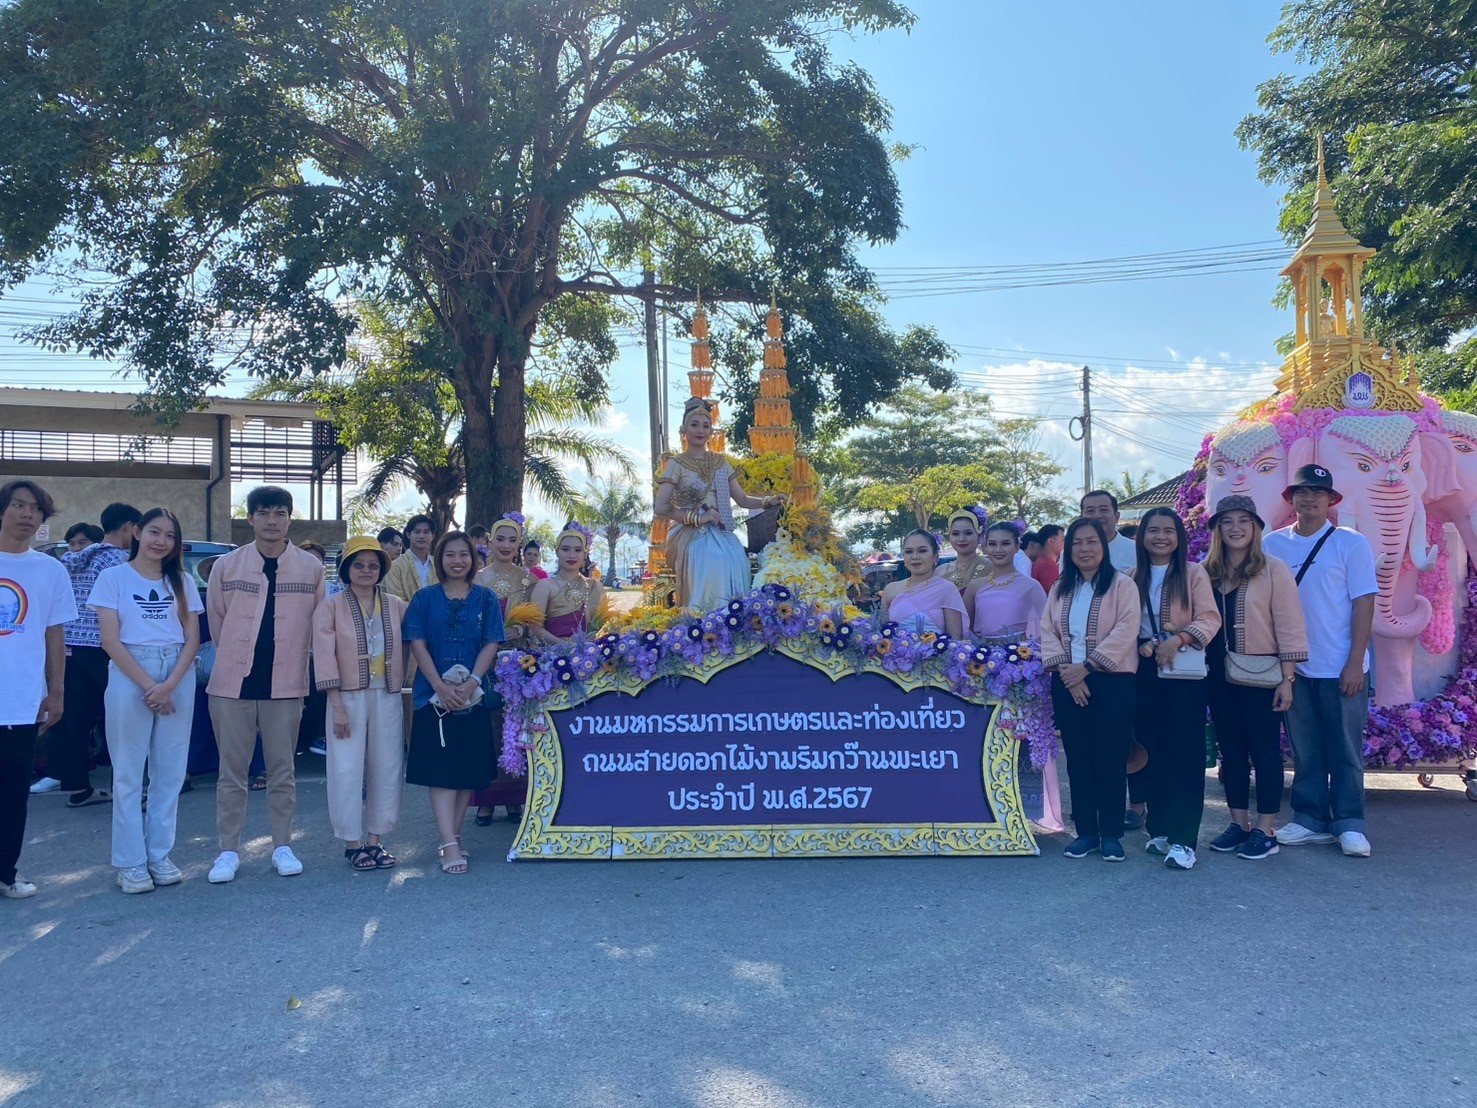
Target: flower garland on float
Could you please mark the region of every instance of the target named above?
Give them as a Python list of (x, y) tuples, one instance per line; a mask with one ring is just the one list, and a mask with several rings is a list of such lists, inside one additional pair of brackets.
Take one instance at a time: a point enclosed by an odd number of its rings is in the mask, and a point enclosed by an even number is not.
[(1047, 676), (1035, 642), (987, 643), (916, 631), (836, 601), (832, 592), (824, 603), (810, 603), (784, 583), (769, 582), (711, 612), (678, 611), (668, 624), (612, 630), (608, 624), (597, 636), (582, 637), (536, 652), (503, 651), (495, 666), (496, 687), (504, 702), (502, 770), (517, 776), (527, 773), (526, 752), (548, 726), (543, 705), (558, 689), (567, 689), (578, 700), (618, 687), (627, 676), (646, 684), (662, 677), (695, 676), (709, 660), (780, 646), (803, 657), (846, 662), (851, 673), (881, 672), (906, 675), (933, 682), (968, 700), (1001, 702), (998, 724), (1028, 745), (1032, 763), (1039, 768), (1056, 757), (1057, 747)]

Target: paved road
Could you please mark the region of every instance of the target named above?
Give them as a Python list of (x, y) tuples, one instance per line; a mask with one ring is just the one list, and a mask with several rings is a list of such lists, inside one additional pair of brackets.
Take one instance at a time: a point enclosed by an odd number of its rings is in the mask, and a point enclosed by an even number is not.
[[(511, 825), (471, 830), (472, 873), (449, 878), (433, 866), (434, 830), (423, 790), (410, 789), (397, 871), (352, 874), (329, 841), (321, 763), (307, 758), (301, 783), (297, 845), (308, 872), (288, 880), (271, 873), (265, 840), (253, 841), (234, 885), (208, 886), (214, 811), (209, 783), (182, 798), (181, 887), (125, 898), (111, 881), (107, 809), (67, 812), (57, 796), (35, 799), (23, 868), (43, 889), (33, 901), (0, 903), (0, 968), (7, 990), (0, 1023), (0, 1104), (506, 1104), (524, 1106), (767, 1108), (1114, 1104), (1471, 1105), (1477, 1102), (1474, 1016), (1477, 810), (1450, 778), (1438, 793), (1382, 778), (1370, 800), (1375, 857), (1361, 863), (1322, 848), (1297, 848), (1260, 864), (1210, 855), (1194, 873), (1170, 873), (1135, 851), (1126, 865), (1066, 861), (1049, 840), (1040, 859), (507, 865)], [(265, 831), (265, 807), (254, 793), (248, 833)], [(1225, 812), (1213, 808), (1206, 827), (1218, 832)]]

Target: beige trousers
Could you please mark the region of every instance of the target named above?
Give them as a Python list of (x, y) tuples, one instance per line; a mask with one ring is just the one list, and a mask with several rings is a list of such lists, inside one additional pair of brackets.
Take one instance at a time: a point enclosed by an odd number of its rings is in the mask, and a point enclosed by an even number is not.
[(274, 846), (290, 845), (295, 802), (295, 752), (303, 699), (243, 700), (211, 695), (209, 705), (219, 753), (220, 764), (216, 794), (220, 851), (238, 851), (247, 810), (247, 775), (258, 732), (261, 736), (268, 777), (267, 795), (270, 827)]
[(395, 829), (401, 812), (405, 753), (401, 694), (380, 689), (340, 692), (350, 736), (342, 739), (335, 736), (335, 713), (330, 699), (326, 718), (327, 770), (327, 794), (330, 819), (336, 837), (347, 842), (361, 841), (365, 834), (386, 835)]

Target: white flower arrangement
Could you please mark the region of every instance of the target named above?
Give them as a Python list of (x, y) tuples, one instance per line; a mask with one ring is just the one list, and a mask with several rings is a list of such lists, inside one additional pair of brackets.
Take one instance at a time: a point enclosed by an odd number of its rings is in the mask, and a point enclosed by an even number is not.
[(780, 529), (776, 539), (760, 555), (759, 568), (754, 581), (756, 587), (767, 585), (783, 585), (824, 608), (838, 607), (846, 602), (847, 585), (845, 579), (838, 569), (818, 555), (807, 552), (786, 530)]

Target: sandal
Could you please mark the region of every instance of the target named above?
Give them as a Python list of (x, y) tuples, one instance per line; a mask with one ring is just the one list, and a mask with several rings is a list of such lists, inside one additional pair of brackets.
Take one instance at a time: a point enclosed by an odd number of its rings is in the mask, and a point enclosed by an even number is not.
[(393, 868), (396, 864), (398, 859), (380, 844), (370, 844), (365, 848), (374, 859), (375, 868)]
[(438, 852), (442, 860), (440, 866), (444, 873), (455, 875), (462, 875), (468, 872), (468, 863), (465, 854), (455, 860), (449, 861), (445, 859), (448, 848), (459, 846), (454, 840), (440, 845)]
[(268, 779), (266, 774), (259, 774), (250, 779), (249, 787), (250, 791), (263, 791), (267, 789)]
[(344, 855), (354, 871), (368, 871), (377, 868), (377, 860), (371, 848), (362, 845), (354, 848), (345, 848)]

